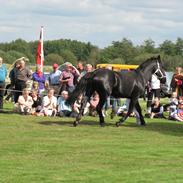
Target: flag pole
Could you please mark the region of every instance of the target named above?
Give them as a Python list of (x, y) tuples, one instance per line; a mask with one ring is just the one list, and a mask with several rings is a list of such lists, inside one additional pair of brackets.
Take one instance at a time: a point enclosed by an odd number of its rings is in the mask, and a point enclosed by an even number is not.
[(42, 73), (43, 71), (44, 60), (44, 56), (43, 41), (43, 28), (44, 30), (43, 26), (41, 26), (40, 37), (38, 43), (37, 49), (36, 60), (36, 64), (38, 68), (39, 66)]
[(44, 28), (45, 27), (41, 26), (41, 36), (42, 34), (41, 39), (41, 72), (43, 72), (43, 68), (44, 56), (43, 42), (43, 38), (44, 32), (43, 33)]

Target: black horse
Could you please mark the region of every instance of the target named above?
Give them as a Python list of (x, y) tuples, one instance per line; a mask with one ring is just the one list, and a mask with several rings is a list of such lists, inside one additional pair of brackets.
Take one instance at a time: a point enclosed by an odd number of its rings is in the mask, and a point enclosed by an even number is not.
[(99, 103), (96, 109), (99, 115), (100, 121), (100, 125), (103, 126), (105, 125), (104, 116), (103, 118), (102, 109), (104, 104), (108, 96), (112, 96), (116, 98), (128, 98), (132, 100), (130, 100), (129, 109), (125, 117), (121, 118), (116, 124), (117, 127), (124, 122), (135, 108), (139, 114), (140, 125), (145, 125), (145, 123), (138, 100), (139, 97), (143, 96), (145, 91), (145, 87), (147, 83), (151, 78), (154, 73), (158, 78), (164, 82), (166, 82), (166, 78), (164, 70), (161, 61), (160, 56), (156, 57), (153, 57), (147, 60), (139, 66), (136, 70), (129, 72), (116, 72), (111, 70), (105, 69), (98, 69), (90, 73), (87, 73), (84, 77), (83, 76), (73, 92), (70, 96), (68, 100), (68, 104), (73, 104), (79, 95), (83, 93), (83, 99), (81, 108), (80, 112), (76, 118), (76, 121), (74, 122), (74, 126), (77, 126), (80, 120), (87, 102), (89, 101), (92, 95), (95, 91), (98, 93), (100, 98)]

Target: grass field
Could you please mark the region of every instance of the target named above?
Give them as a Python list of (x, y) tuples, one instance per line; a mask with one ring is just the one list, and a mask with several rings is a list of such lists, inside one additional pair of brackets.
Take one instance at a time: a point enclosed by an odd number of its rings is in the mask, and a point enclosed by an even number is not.
[(60, 118), (25, 116), (9, 113), (2, 113), (0, 116), (0, 183), (58, 183), (62, 182), (87, 183), (156, 183), (166, 182), (173, 183), (183, 182), (183, 123), (170, 121), (165, 119), (161, 120), (157, 119), (146, 119), (147, 123), (146, 127), (140, 127), (135, 124), (135, 118), (128, 119), (125, 124), (118, 128), (114, 125), (118, 117), (113, 120), (106, 118), (107, 126), (103, 128), (99, 127), (98, 122), (98, 118), (88, 117), (83, 118), (81, 125), (75, 128), (72, 125), (73, 119), (65, 118)]

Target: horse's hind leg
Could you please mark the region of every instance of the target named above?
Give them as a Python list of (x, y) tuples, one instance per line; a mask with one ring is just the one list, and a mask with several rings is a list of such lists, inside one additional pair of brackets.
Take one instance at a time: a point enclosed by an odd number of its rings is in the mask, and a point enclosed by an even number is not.
[(105, 126), (105, 124), (104, 117), (102, 113), (102, 109), (104, 105), (107, 98), (107, 97), (104, 93), (106, 92), (102, 92), (102, 94), (100, 90), (99, 94), (100, 100), (99, 99), (99, 104), (98, 104), (96, 109), (99, 115), (100, 121), (100, 126), (103, 126), (101, 127)]

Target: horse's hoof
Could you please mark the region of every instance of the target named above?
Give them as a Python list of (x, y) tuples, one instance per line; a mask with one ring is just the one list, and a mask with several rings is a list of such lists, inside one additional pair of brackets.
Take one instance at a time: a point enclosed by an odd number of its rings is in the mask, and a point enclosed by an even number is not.
[(75, 127), (80, 123), (78, 121), (74, 121), (73, 126)]
[(116, 122), (116, 127), (119, 127), (120, 126), (120, 122)]
[(105, 127), (105, 123), (100, 123), (100, 125), (101, 127)]
[(144, 122), (140, 124), (142, 125), (140, 126), (146, 126), (146, 123)]

